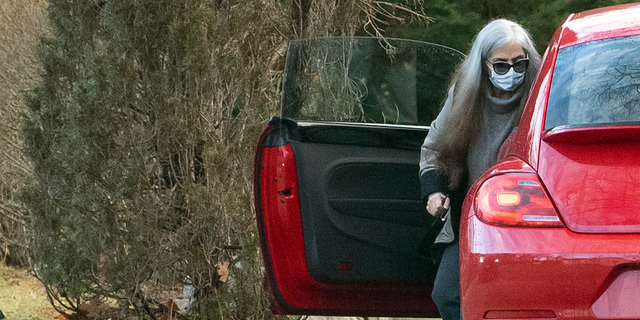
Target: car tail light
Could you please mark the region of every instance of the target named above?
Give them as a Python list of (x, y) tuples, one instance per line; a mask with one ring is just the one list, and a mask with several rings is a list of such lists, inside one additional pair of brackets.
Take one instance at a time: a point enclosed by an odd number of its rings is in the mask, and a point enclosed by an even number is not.
[(512, 173), (494, 176), (488, 179), (481, 185), (476, 195), (475, 210), (477, 217), (484, 222), (496, 225), (530, 227), (565, 227), (550, 199), (536, 174), (530, 173)]

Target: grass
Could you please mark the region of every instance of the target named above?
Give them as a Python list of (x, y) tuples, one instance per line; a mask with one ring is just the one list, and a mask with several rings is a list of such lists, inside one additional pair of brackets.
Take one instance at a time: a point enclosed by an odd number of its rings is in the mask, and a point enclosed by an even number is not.
[(5, 265), (4, 261), (0, 261), (0, 309), (4, 314), (7, 320), (22, 320), (33, 319), (48, 320), (53, 319), (59, 315), (51, 306), (48, 302), (44, 288), (40, 282), (32, 276), (25, 270), (16, 269)]

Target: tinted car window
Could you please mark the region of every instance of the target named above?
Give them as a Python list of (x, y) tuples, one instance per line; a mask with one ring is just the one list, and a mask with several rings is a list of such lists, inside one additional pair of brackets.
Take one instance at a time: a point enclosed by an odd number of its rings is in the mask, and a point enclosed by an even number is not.
[(296, 120), (394, 124), (409, 125), (428, 125), (435, 118), (446, 95), (448, 81), (450, 76), (464, 56), (456, 50), (438, 45), (417, 41), (389, 39), (392, 49), (386, 49), (378, 39), (359, 37), (343, 37), (300, 40), (292, 41), (288, 49), (283, 88), (282, 116)]
[(632, 36), (596, 41), (564, 48), (559, 51), (552, 81), (545, 124), (545, 130), (562, 125), (575, 126), (595, 126), (640, 123), (640, 36)]

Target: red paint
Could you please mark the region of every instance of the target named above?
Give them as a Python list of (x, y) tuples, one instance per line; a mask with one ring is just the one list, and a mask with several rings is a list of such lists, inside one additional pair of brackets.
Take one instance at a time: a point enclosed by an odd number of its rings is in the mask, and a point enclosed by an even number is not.
[[(263, 211), (262, 227), (265, 231), (267, 248), (263, 248), (263, 252), (267, 250), (271, 258), (270, 264), (275, 278), (275, 283), (271, 284), (279, 289), (279, 293), (289, 306), (295, 308), (303, 308), (305, 297), (304, 292), (291, 294), (291, 290), (287, 290), (293, 282), (297, 287), (313, 281), (306, 272), (306, 260), (304, 252), (304, 244), (302, 236), (302, 229), (295, 163), (291, 145), (281, 147), (265, 148), (262, 152), (262, 163), (263, 167), (260, 173), (261, 187), (260, 205)], [(289, 196), (279, 195), (277, 191), (289, 190)], [(289, 239), (283, 242), (282, 239)]]
[(622, 264), (637, 263), (640, 259), (639, 245), (640, 235), (635, 234), (607, 236), (603, 235), (574, 233), (565, 228), (512, 228), (491, 226), (480, 221), (475, 217), (461, 221), (461, 287), (462, 301), (465, 319), (480, 319), (489, 310), (546, 310), (553, 311), (559, 319), (595, 319), (591, 309), (591, 304), (597, 300), (600, 287), (607, 282), (610, 273)]
[(619, 126), (587, 127), (565, 128), (554, 128), (543, 133), (541, 138), (544, 142), (552, 144), (558, 143), (573, 144), (600, 144), (624, 142), (632, 142), (637, 141), (640, 136), (640, 126), (633, 126), (621, 125)]
[(618, 37), (636, 35), (640, 34), (640, 3), (631, 4), (602, 8), (587, 11), (574, 15), (563, 24), (561, 28), (564, 30), (564, 35), (559, 44), (561, 48), (587, 42)]
[(544, 310), (524, 310), (520, 311), (498, 310), (492, 310), (486, 312), (483, 318), (486, 319), (549, 319), (556, 319), (554, 311)]
[(595, 315), (600, 318), (610, 319), (629, 318), (633, 318), (640, 314), (640, 304), (637, 299), (640, 297), (640, 270), (631, 270), (618, 275), (613, 282), (606, 290), (596, 301), (592, 306), (592, 310)]
[(640, 205), (640, 144), (636, 142), (623, 142), (618, 142), (583, 144), (563, 143), (541, 143), (539, 173), (546, 185), (567, 227), (577, 232), (596, 233), (640, 233), (640, 216), (638, 212)]
[(562, 32), (559, 29), (554, 35), (548, 48), (543, 56), (541, 65), (537, 75), (532, 85), (515, 138), (505, 149), (504, 156), (513, 156), (522, 159), (532, 167), (536, 169), (538, 160), (538, 152), (541, 129), (544, 125), (544, 110), (547, 103), (552, 77), (552, 73), (554, 68), (558, 50), (557, 42)]
[(338, 265), (338, 269), (342, 271), (352, 271), (353, 269), (353, 264), (350, 262), (340, 262)]

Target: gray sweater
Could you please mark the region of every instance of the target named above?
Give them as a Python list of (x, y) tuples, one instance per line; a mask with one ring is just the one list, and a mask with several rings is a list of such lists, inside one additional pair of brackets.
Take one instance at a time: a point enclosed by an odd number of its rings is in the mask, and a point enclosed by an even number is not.
[[(466, 162), (467, 184), (465, 192), (483, 172), (496, 163), (499, 150), (502, 144), (517, 125), (516, 120), (520, 116), (516, 114), (523, 94), (522, 88), (518, 89), (510, 99), (502, 99), (492, 96), (491, 89), (486, 88), (482, 108), (482, 122), (481, 129), (477, 137), (470, 143)], [(423, 185), (428, 184), (439, 174), (439, 170), (442, 166), (438, 162), (438, 151), (434, 144), (436, 137), (440, 134), (444, 134), (456, 128), (442, 128), (442, 120), (451, 109), (453, 93), (453, 85), (442, 110), (438, 116), (432, 123), (428, 134), (421, 148), (420, 175), (423, 186), (423, 199), (433, 192), (448, 192), (441, 182), (433, 185)]]

